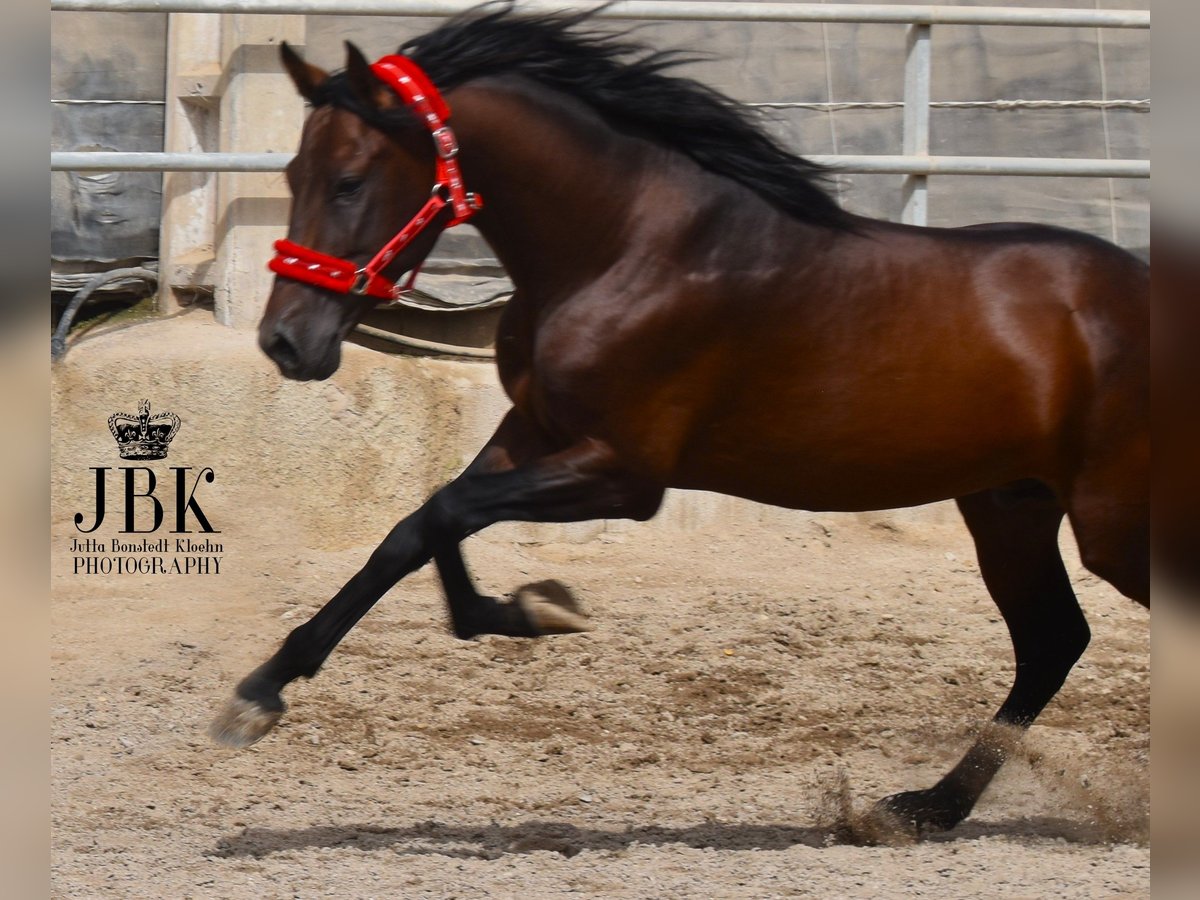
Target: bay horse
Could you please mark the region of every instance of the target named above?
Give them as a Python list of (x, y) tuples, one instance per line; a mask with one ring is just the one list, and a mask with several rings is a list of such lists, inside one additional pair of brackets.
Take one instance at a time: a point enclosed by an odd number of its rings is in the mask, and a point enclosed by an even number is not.
[(974, 541), (983, 578), (1010, 630), (1017, 668), (1011, 692), (962, 760), (931, 788), (887, 796), (874, 807), (916, 833), (952, 828), (967, 815), (1012, 748), (1006, 735), (1027, 728), (1058, 690), (1091, 636), (1060, 556), (1057, 533), (1067, 517), (1086, 567), (1128, 597), (1149, 607), (1148, 265), (1103, 239), (1051, 226), (1003, 223), (963, 229), (911, 227), (844, 212), (822, 185), (826, 172), (768, 137), (750, 109), (670, 69), (680, 58), (587, 26), (588, 13), (524, 15), (501, 3), (455, 17), (372, 65), (349, 42), (345, 70), (327, 74), (283, 45), (282, 63), (311, 109), (287, 177), (293, 197), (288, 234), (271, 266), (278, 273), (259, 328), (259, 344), (287, 379), (325, 379), (339, 366), (341, 342), (367, 310), (404, 292), (395, 280), (417, 269), (444, 228), (470, 218), (502, 262), (516, 288), (498, 326), (495, 347), (499, 378), (512, 406), (472, 464), (391, 530), (360, 571), (238, 687), (211, 730), (224, 743), (244, 747), (266, 734), (285, 709), (280, 693), (294, 678), (314, 676), (341, 638), (398, 580), (432, 560), (441, 578), (454, 635), (534, 637), (581, 627), (566, 604), (502, 601), (479, 594), (461, 557), (460, 542), (496, 522), (652, 518), (668, 488), (709, 490), (798, 510), (855, 511), (905, 507), (955, 498)]

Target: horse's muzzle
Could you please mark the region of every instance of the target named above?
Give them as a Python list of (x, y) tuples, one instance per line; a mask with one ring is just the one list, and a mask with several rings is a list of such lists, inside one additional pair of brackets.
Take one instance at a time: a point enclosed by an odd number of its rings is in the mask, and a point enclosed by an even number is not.
[(299, 381), (323, 380), (331, 376), (337, 369), (340, 363), (340, 340), (316, 342), (304, 339), (284, 320), (260, 327), (258, 342), (264, 353), (275, 362), (284, 377)]

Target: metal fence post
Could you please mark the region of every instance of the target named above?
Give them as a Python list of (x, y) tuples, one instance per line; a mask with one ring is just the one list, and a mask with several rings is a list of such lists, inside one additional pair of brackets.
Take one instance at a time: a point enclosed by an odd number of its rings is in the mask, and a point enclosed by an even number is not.
[[(929, 138), (931, 83), (931, 26), (927, 24), (913, 24), (907, 28), (903, 120), (903, 155), (927, 157), (929, 153)], [(902, 221), (907, 224), (927, 225), (928, 177), (918, 174), (905, 176), (902, 189)]]

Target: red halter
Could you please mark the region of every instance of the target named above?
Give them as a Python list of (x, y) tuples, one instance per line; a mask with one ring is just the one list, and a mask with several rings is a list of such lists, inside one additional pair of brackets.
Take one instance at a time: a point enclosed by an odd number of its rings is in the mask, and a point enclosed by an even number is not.
[(411, 290), (420, 266), (414, 267), (404, 285), (400, 286), (382, 274), (397, 255), (431, 225), (443, 208), (450, 206), (454, 214), (443, 227), (449, 228), (466, 221), (482, 207), (482, 198), (465, 190), (456, 158), (459, 150), (455, 135), (446, 123), (450, 115), (449, 107), (423, 71), (407, 56), (385, 56), (371, 66), (372, 72), (393, 90), (425, 123), (432, 135), (436, 151), (436, 179), (428, 200), (408, 223), (363, 267), (357, 269), (353, 262), (325, 254), (287, 240), (275, 242), (276, 255), (269, 263), (269, 268), (278, 275), (339, 293), (373, 297), (394, 302)]

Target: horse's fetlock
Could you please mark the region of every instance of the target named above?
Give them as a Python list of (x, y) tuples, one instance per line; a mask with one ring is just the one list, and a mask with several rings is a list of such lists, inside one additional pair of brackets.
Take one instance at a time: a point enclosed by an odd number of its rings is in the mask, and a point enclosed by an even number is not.
[(274, 682), (255, 671), (239, 682), (235, 689), (236, 696), (253, 703), (265, 710), (282, 713), (285, 707), (278, 688)]
[(312, 641), (304, 626), (301, 626), (291, 632), (272, 661), (277, 663), (276, 668), (287, 674), (285, 681), (289, 681), (296, 677), (313, 678), (319, 670), (324, 659), (312, 649)]

